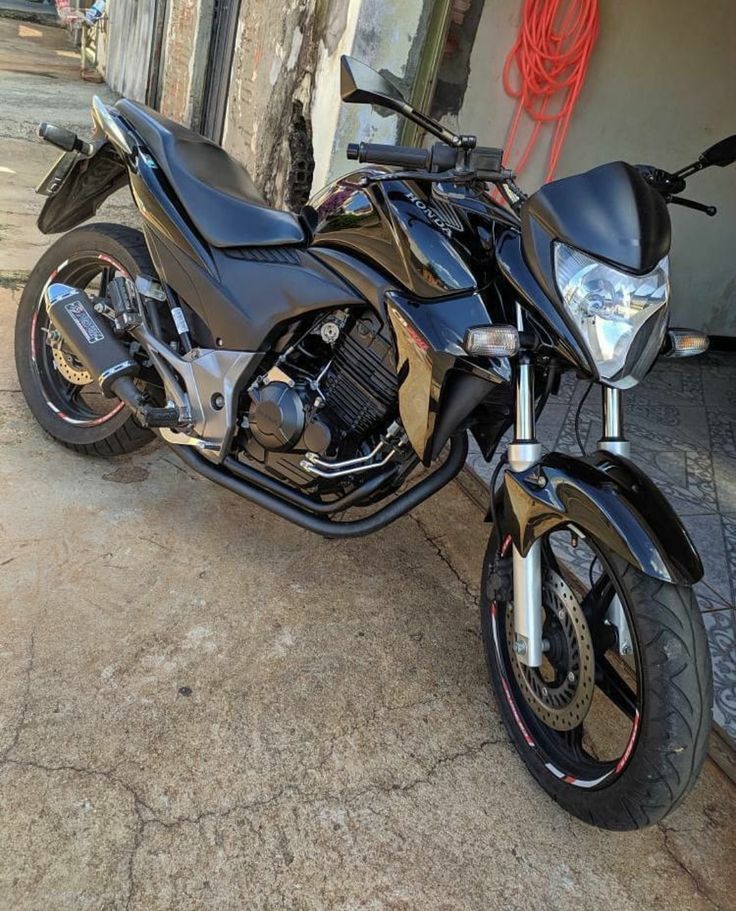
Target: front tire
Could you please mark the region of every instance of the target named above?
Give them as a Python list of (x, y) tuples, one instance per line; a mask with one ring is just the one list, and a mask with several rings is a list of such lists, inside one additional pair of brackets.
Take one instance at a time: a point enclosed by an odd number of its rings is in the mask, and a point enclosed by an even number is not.
[(52, 280), (103, 294), (106, 284), (118, 274), (134, 279), (141, 274), (156, 275), (142, 232), (124, 226), (109, 224), (95, 224), (74, 229), (55, 242), (41, 258), (32, 271), (21, 296), (15, 327), (15, 359), (21, 389), (32, 413), (43, 429), (59, 443), (80, 453), (106, 457), (129, 453), (147, 444), (154, 438), (154, 434), (137, 423), (128, 409), (117, 399), (105, 399), (94, 382), (68, 355), (50, 348), (47, 341), (50, 326), (43, 302), (43, 292)]
[[(510, 541), (501, 542), (492, 534), (484, 564), (481, 610), (482, 631), (491, 682), (506, 729), (532, 775), (550, 796), (570, 813), (600, 828), (631, 831), (657, 823), (676, 807), (696, 781), (704, 760), (711, 721), (712, 691), (711, 665), (705, 630), (692, 589), (652, 579), (606, 550), (599, 542), (586, 538), (600, 575), (593, 583), (594, 566), (588, 569), (591, 587), (587, 597), (581, 594), (579, 565), (573, 575), (546, 539), (543, 548), (545, 572), (571, 580), (564, 597), (574, 590), (586, 622), (591, 636), (584, 635), (577, 672), (583, 673), (590, 644), (593, 696), (588, 698), (588, 713), (578, 724), (575, 715), (564, 718), (564, 687), (554, 688), (558, 677), (547, 667), (549, 706), (535, 705), (535, 689), (524, 682), (534, 675), (514, 665), (513, 634), (513, 601)], [(629, 659), (620, 658), (618, 640), (606, 612), (615, 596), (624, 607), (631, 644)], [(550, 638), (545, 648), (553, 650), (554, 629), (547, 609), (544, 627)], [(594, 707), (603, 731), (591, 731)], [(561, 612), (562, 625), (573, 626)], [(622, 736), (614, 736), (619, 722)]]

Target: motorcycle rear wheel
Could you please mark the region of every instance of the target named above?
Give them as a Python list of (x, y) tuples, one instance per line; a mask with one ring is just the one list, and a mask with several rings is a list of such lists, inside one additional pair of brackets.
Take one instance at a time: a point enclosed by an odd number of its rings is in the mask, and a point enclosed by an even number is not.
[[(705, 629), (692, 589), (648, 577), (582, 533), (593, 558), (586, 597), (577, 571), (561, 561), (559, 549), (551, 545), (550, 536), (565, 534), (577, 544), (577, 530), (555, 530), (543, 541), (543, 571), (545, 575), (545, 662), (539, 671), (523, 668), (514, 650), (511, 540), (501, 542), (492, 534), (484, 563), (481, 608), (482, 633), (491, 683), (507, 731), (533, 777), (552, 798), (573, 815), (602, 829), (633, 830), (656, 824), (675, 808), (696, 782), (706, 754), (712, 707), (712, 675)], [(619, 630), (611, 624), (608, 606), (617, 595), (627, 618), (623, 626), (631, 640), (626, 659), (620, 655)], [(585, 690), (582, 675), (589, 675)]]
[(71, 449), (84, 454), (107, 457), (129, 453), (149, 443), (155, 437), (151, 431), (139, 425), (121, 401), (104, 397), (98, 387), (68, 352), (53, 350), (48, 344), (50, 325), (43, 301), (44, 290), (52, 282), (65, 283), (94, 294), (104, 293), (104, 286), (115, 276), (122, 275), (134, 278), (141, 274), (156, 275), (142, 233), (129, 227), (111, 224), (94, 224), (74, 229), (55, 242), (44, 254), (31, 272), (21, 296), (15, 325), (15, 359), (21, 389), (32, 413), (43, 429), (58, 442)]

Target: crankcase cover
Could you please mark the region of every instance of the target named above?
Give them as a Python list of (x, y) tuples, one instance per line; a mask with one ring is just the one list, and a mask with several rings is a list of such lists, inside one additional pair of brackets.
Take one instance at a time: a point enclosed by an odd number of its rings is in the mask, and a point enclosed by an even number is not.
[(273, 382), (251, 392), (252, 402), (248, 414), (251, 434), (265, 448), (271, 450), (287, 450), (296, 444), (303, 432), (305, 421), (304, 405), (296, 389), (283, 382)]

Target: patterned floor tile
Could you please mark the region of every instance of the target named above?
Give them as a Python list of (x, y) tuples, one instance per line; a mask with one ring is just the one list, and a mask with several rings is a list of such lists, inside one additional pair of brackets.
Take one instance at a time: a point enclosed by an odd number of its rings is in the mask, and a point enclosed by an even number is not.
[[(700, 555), (705, 570), (704, 579), (728, 605), (733, 605), (732, 589), (721, 517), (717, 513), (693, 516), (682, 516), (682, 520)], [(723, 601), (715, 606), (724, 606)], [(710, 597), (717, 597), (711, 593)]]
[(714, 690), (714, 719), (726, 732), (732, 740), (736, 743), (736, 612), (732, 610), (705, 614), (704, 619), (708, 636), (713, 666)]
[[(717, 453), (736, 460), (736, 414), (730, 414), (719, 409), (708, 409), (708, 416), (712, 450)], [(733, 389), (736, 395), (736, 381)]]
[(712, 458), (715, 485), (718, 501), (718, 508), (724, 514), (736, 517), (736, 458), (731, 458), (720, 453), (714, 452)]

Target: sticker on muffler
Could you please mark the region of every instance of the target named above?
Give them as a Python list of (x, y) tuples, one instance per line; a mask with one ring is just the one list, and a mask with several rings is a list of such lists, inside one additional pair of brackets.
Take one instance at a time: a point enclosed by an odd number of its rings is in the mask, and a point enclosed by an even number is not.
[(77, 326), (89, 344), (93, 344), (98, 342), (104, 340), (104, 335), (92, 317), (87, 311), (82, 303), (78, 301), (66, 303), (65, 309)]

